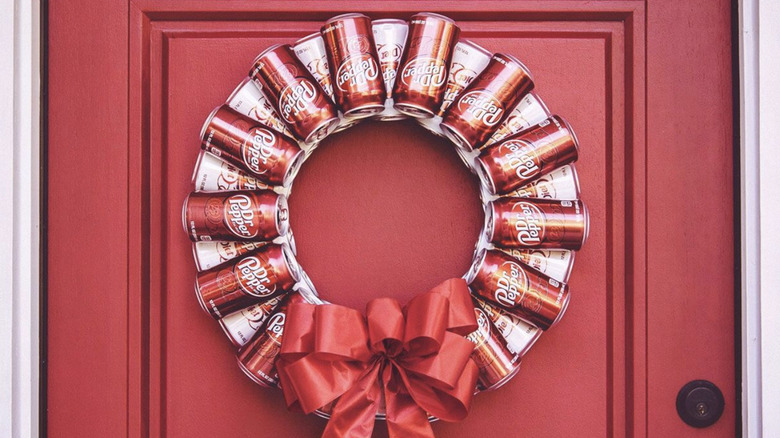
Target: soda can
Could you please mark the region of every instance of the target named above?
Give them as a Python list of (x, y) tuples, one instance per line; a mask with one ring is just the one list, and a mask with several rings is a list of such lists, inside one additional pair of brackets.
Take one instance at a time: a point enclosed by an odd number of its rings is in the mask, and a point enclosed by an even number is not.
[(573, 268), (575, 256), (575, 252), (570, 250), (554, 249), (528, 249), (506, 248), (495, 247), (519, 260), (526, 265), (560, 282), (567, 283)]
[(257, 303), (269, 300), (290, 291), (298, 279), (300, 269), (294, 256), (289, 248), (284, 245), (269, 244), (219, 267), (196, 274), (195, 289), (197, 298), (203, 309), (214, 318), (218, 319)]
[(214, 268), (267, 244), (267, 242), (247, 242), (225, 241), (203, 241), (199, 242), (193, 242), (193, 256), (197, 270), (200, 272)]
[(489, 139), (493, 133), (508, 115), (508, 111), (516, 106), (520, 99), (531, 91), (534, 85), (530, 72), (521, 62), (511, 55), (495, 53), (485, 68), (458, 96), (443, 116), (440, 129), (458, 146), (467, 150), (475, 149)]
[(409, 22), (409, 28), (406, 46), (400, 64), (400, 74), (396, 79), (393, 90), (394, 107), (401, 112), (415, 118), (432, 118), (442, 103), (453, 50), (459, 35), (459, 27), (449, 18), (435, 13), (419, 13), (412, 16)]
[(308, 144), (316, 143), (325, 138), (336, 128), (339, 122), (337, 108), (307, 68), (296, 56), (289, 45), (273, 45), (258, 55), (254, 62), (249, 75), (274, 104), (277, 112), (297, 138)]
[(460, 40), (455, 46), (449, 69), (448, 79), (442, 104), (432, 119), (417, 119), (421, 125), (438, 136), (446, 137), (440, 126), (443, 115), (457, 97), (485, 68), (492, 57), (492, 53), (469, 40)]
[(487, 314), (480, 307), (475, 307), (474, 310), (478, 326), (477, 330), (467, 335), (466, 339), (476, 344), (471, 357), (479, 368), (478, 387), (482, 390), (491, 390), (499, 388), (511, 379), (520, 370), (521, 356), (510, 351), (505, 340), (493, 324)]
[(272, 313), (284, 296), (279, 296), (267, 301), (255, 304), (239, 311), (230, 314), (219, 320), (219, 323), (224, 332), (235, 347), (241, 347), (250, 341), (250, 340)]
[(228, 98), (226, 102), (230, 107), (243, 114), (273, 129), (290, 137), (295, 137), (276, 112), (271, 104), (262, 92), (250, 78), (246, 77), (236, 88)]
[(185, 200), (182, 212), (183, 227), (193, 241), (229, 240), (252, 241), (267, 241), (286, 234), (289, 228), (289, 211), (286, 197), (269, 190), (226, 192), (193, 192)]
[(505, 311), (478, 298), (472, 298), (479, 309), (481, 309), (504, 339), (506, 341), (507, 349), (513, 354), (524, 356), (542, 334), (542, 330), (521, 320)]
[(294, 43), (292, 48), (295, 54), (319, 84), (324, 92), (332, 99), (334, 98), (333, 84), (331, 79), (325, 45), (323, 38), (320, 32), (316, 32), (300, 39)]
[(589, 230), (589, 216), (585, 204), (579, 200), (553, 200), (529, 198), (502, 197), (491, 201), (487, 210), (489, 228), (487, 234), (489, 241), (495, 245), (504, 248), (515, 248), (530, 249), (543, 248), (579, 250), (587, 238)]
[(566, 200), (575, 200), (580, 198), (580, 189), (579, 182), (576, 170), (573, 165), (565, 165), (560, 167), (532, 182), (508, 194), (507, 196), (529, 198), (553, 199)]
[(280, 354), (287, 311), (290, 305), (307, 302), (302, 295), (296, 292), (287, 295), (278, 306), (275, 312), (267, 319), (262, 327), (249, 342), (239, 350), (237, 357), (239, 368), (251, 379), (259, 385), (272, 388), (278, 388), (279, 379), (275, 364)]
[(275, 188), (264, 183), (242, 171), (229, 163), (222, 160), (214, 155), (204, 151), (200, 151), (193, 173), (192, 180), (196, 192), (205, 191), (259, 190), (273, 190)]
[(546, 105), (536, 93), (532, 91), (523, 97), (484, 145), (479, 148), (483, 148), (500, 141), (523, 130), (540, 123), (552, 115), (549, 111)]
[(294, 140), (269, 128), (225, 105), (214, 108), (201, 129), (202, 149), (239, 168), (269, 185), (289, 185), (305, 157), (304, 153)]
[(374, 42), (370, 17), (357, 13), (348, 13), (328, 19), (321, 28), (331, 73), (334, 83), (334, 91), (335, 101), (346, 117), (359, 118), (369, 117), (383, 110), (386, 97), (385, 87)]
[(578, 157), (578, 141), (569, 124), (558, 116), (552, 116), (539, 124), (520, 132), (484, 149), (477, 158), (478, 172), (493, 194), (507, 194), (528, 184), (559, 167), (576, 161)]
[(543, 330), (547, 330), (558, 322), (567, 309), (570, 295), (567, 285), (551, 278), (528, 267), (509, 255), (495, 249), (482, 250), (472, 265), (466, 279), (475, 295), (497, 305), (511, 314)]
[(408, 22), (398, 19), (382, 19), (372, 21), (372, 30), (378, 58), (382, 71), (387, 97), (384, 110), (375, 116), (378, 120), (387, 121), (400, 120), (408, 117), (395, 109), (392, 93), (408, 33)]

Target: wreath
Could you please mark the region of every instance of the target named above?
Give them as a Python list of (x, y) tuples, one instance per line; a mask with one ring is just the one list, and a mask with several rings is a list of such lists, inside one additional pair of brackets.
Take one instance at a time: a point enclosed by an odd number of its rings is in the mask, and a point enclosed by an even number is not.
[[(281, 388), (289, 408), (330, 418), (324, 436), (370, 436), (375, 418), (385, 419), (391, 436), (432, 436), (430, 420), (458, 421), (466, 417), (473, 394), (498, 388), (518, 373), (521, 359), (541, 335), (561, 319), (569, 303), (568, 279), (575, 255), (588, 236), (588, 212), (579, 197), (579, 184), (573, 163), (578, 159), (578, 141), (569, 123), (551, 113), (535, 92), (531, 73), (522, 62), (508, 54), (490, 52), (460, 36), (455, 21), (434, 13), (417, 13), (407, 21), (395, 19), (372, 20), (363, 14), (345, 14), (327, 20), (320, 30), (294, 43), (269, 47), (256, 57), (246, 79), (208, 117), (200, 134), (202, 147), (193, 176), (194, 190), (183, 203), (183, 226), (192, 241), (197, 274), (194, 288), (201, 307), (217, 321), (238, 350), (238, 366), (259, 385)], [(461, 278), (449, 280), (403, 305), (391, 298), (374, 298), (363, 312), (323, 301), (295, 256), (295, 242), (289, 226), (287, 199), (300, 166), (326, 136), (368, 119), (387, 121), (412, 118), (435, 135), (450, 138), (462, 160), (480, 181), (485, 220), (470, 270)]]

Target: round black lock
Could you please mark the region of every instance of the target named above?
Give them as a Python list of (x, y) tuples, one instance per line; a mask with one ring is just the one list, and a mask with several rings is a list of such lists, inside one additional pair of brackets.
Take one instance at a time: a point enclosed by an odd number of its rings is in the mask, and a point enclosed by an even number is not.
[(684, 385), (678, 394), (676, 405), (678, 414), (683, 421), (687, 424), (694, 427), (701, 428), (707, 427), (715, 423), (722, 415), (725, 403), (723, 395), (717, 386), (711, 382), (704, 380), (695, 380)]

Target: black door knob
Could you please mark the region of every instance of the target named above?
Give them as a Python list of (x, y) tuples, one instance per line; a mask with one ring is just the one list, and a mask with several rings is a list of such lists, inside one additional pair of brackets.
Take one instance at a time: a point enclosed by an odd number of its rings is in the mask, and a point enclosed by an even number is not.
[(725, 405), (723, 394), (716, 385), (711, 382), (704, 380), (695, 380), (688, 383), (682, 387), (678, 394), (676, 403), (677, 411), (681, 419), (687, 424), (694, 427), (701, 428), (707, 427), (715, 423), (721, 416)]

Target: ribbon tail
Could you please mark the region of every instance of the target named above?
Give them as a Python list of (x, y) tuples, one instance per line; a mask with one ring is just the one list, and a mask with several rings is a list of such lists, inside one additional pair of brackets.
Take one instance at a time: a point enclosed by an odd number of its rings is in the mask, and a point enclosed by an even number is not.
[(383, 371), (382, 379), (386, 404), (386, 421), (390, 438), (435, 438), (427, 414), (414, 400), (408, 391), (404, 382), (399, 376), (393, 365), (388, 364)]
[(376, 362), (354, 385), (337, 400), (330, 418), (322, 435), (323, 438), (371, 438), (377, 412), (380, 405), (382, 395), (378, 380), (381, 369), (381, 362)]

